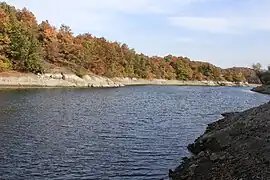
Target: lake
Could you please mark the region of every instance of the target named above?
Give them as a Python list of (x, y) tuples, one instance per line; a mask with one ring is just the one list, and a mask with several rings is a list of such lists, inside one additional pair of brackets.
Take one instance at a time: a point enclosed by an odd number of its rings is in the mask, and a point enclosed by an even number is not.
[(168, 170), (176, 168), (180, 163), (182, 157), (189, 155), (186, 146), (203, 133), (208, 124), (221, 118), (220, 113), (231, 111), (240, 111), (270, 101), (270, 96), (251, 92), (249, 88), (237, 87), (161, 86), (135, 86), (131, 87), (104, 89), (40, 89), (0, 90), (0, 179), (93, 179), (137, 180), (160, 179), (167, 179)]

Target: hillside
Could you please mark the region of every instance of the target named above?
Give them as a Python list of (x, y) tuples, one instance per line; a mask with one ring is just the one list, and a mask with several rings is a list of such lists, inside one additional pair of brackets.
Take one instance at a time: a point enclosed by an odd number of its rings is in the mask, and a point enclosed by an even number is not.
[(46, 20), (38, 24), (35, 15), (25, 8), (20, 10), (3, 2), (0, 5), (0, 72), (15, 70), (15, 71), (36, 73), (50, 71), (50, 67), (58, 67), (75, 73), (80, 77), (87, 74), (92, 73), (96, 75), (108, 77), (131, 77), (149, 79), (163, 79), (192, 80), (235, 81), (233, 82), (247, 81), (250, 83), (258, 83), (260, 82), (252, 69), (242, 68), (222, 69), (211, 64), (204, 62), (193, 61), (186, 57), (178, 57), (170, 55), (163, 57), (151, 57), (138, 53), (124, 44), (109, 41), (103, 38), (97, 38), (88, 33), (74, 36), (70, 27), (63, 25), (58, 30)]

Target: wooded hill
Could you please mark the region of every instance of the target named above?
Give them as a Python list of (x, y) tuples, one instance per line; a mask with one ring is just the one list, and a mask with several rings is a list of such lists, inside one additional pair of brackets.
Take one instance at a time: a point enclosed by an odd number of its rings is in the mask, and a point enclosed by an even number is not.
[(103, 38), (97, 38), (88, 33), (74, 36), (70, 27), (63, 25), (58, 30), (46, 20), (38, 24), (35, 15), (26, 9), (18, 9), (3, 2), (0, 5), (0, 72), (13, 70), (17, 71), (39, 73), (47, 70), (44, 65), (50, 63), (61, 67), (65, 67), (71, 70), (79, 76), (90, 73), (108, 77), (131, 77), (153, 79), (151, 78), (166, 79), (191, 80), (237, 81), (247, 81), (253, 83), (260, 83), (255, 73), (252, 69), (246, 68), (240, 68), (222, 69), (206, 62), (193, 61), (186, 57), (178, 57), (171, 55), (164, 57), (159, 57), (155, 56), (151, 57), (138, 53), (124, 44), (109, 41)]

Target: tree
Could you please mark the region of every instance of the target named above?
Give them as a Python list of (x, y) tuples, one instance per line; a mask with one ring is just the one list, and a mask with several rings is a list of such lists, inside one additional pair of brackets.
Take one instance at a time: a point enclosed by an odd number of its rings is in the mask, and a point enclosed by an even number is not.
[(12, 63), (6, 58), (0, 55), (0, 72), (8, 71), (12, 69)]
[(23, 10), (18, 10), (16, 14), (18, 21), (20, 21), (22, 24), (21, 25), (27, 28), (31, 28), (33, 32), (38, 30), (38, 26), (36, 18), (33, 13), (32, 13), (25, 8), (21, 9)]
[(38, 39), (42, 46), (44, 52), (43, 57), (45, 59), (49, 62), (52, 63), (58, 63), (61, 61), (59, 51), (59, 45), (57, 37), (57, 32), (56, 28), (50, 25), (48, 21), (42, 21), (40, 25), (38, 27), (38, 32), (39, 34)]
[(174, 68), (176, 75), (176, 79), (181, 80), (189, 80), (191, 79), (193, 74), (192, 70), (189, 66), (189, 65), (185, 63), (181, 57), (179, 57), (175, 62), (175, 60), (170, 63), (170, 65)]
[(255, 63), (257, 64), (253, 64), (252, 67), (256, 72), (260, 72), (262, 68), (262, 65), (259, 63)]
[(43, 71), (42, 68), (41, 64), (42, 58), (42, 50), (40, 45), (38, 41), (33, 34), (29, 30), (23, 29), (19, 27), (14, 27), (13, 31), (13, 35), (11, 38), (11, 49), (10, 58), (14, 60), (13, 61), (15, 66), (14, 67), (18, 70), (29, 72), (34, 72), (34, 73)]

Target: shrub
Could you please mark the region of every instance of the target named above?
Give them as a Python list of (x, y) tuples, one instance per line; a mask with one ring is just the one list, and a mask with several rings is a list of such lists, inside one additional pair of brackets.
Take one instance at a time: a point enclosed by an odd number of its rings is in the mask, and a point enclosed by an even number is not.
[(0, 56), (0, 72), (2, 72), (12, 70), (12, 63), (7, 59), (2, 57), (2, 59)]

